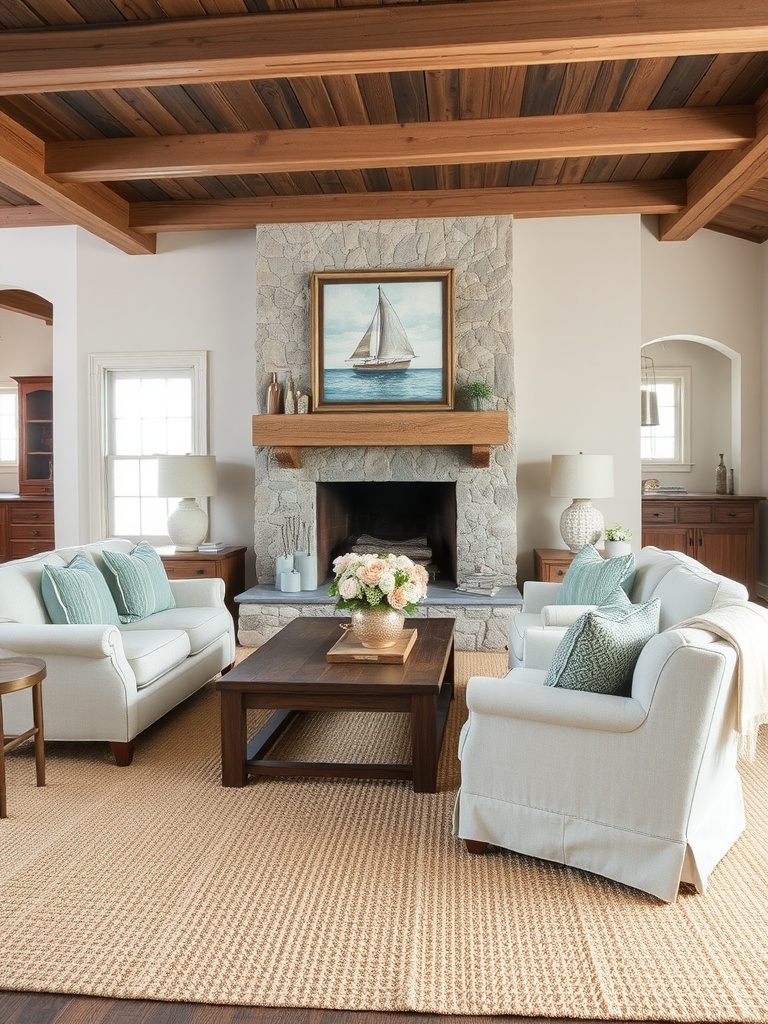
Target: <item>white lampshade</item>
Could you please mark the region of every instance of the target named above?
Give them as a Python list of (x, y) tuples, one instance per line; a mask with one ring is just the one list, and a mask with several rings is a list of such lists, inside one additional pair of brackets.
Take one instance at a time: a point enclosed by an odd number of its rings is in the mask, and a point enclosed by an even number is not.
[(551, 463), (551, 482), (550, 491), (551, 495), (575, 498), (593, 498), (612, 497), (614, 492), (613, 483), (613, 460), (611, 455), (588, 455), (580, 453), (573, 455), (553, 455)]
[(573, 498), (572, 504), (563, 511), (560, 521), (560, 528), (563, 539), (570, 550), (576, 552), (586, 544), (595, 544), (603, 532), (604, 526), (603, 516), (591, 503), (591, 497), (613, 497), (613, 466), (612, 455), (587, 455), (579, 453), (575, 455), (552, 455), (550, 494), (557, 496), (564, 496)]
[(215, 495), (217, 491), (215, 460), (214, 456), (192, 455), (162, 456), (158, 458), (158, 497), (177, 497), (182, 499), (175, 511), (170, 514), (168, 520), (168, 533), (177, 550), (194, 551), (205, 538), (208, 530), (208, 513), (197, 504), (196, 498)]
[(183, 498), (212, 496), (217, 493), (215, 457), (208, 455), (171, 455), (158, 457), (158, 496)]

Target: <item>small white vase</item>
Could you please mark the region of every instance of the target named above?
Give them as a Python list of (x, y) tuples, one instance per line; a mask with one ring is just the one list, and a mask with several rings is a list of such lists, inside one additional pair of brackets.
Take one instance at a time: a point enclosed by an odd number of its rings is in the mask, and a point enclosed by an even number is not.
[(632, 548), (630, 543), (625, 541), (617, 541), (605, 540), (604, 543), (605, 558), (611, 558), (631, 553)]

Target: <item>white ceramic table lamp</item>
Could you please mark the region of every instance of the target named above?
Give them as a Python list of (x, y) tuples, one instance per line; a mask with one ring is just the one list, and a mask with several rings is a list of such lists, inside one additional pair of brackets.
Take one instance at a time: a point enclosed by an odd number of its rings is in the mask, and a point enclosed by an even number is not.
[(604, 527), (603, 515), (591, 504), (591, 498), (613, 497), (613, 461), (611, 455), (590, 455), (580, 453), (573, 455), (552, 455), (550, 495), (572, 497), (572, 504), (563, 511), (560, 521), (560, 529), (563, 539), (570, 550), (576, 552), (586, 544), (595, 544), (602, 534)]
[(168, 533), (177, 550), (184, 551), (194, 551), (205, 538), (208, 531), (208, 514), (197, 502), (197, 498), (215, 495), (217, 491), (215, 457), (207, 455), (173, 455), (158, 457), (158, 497), (181, 498), (179, 505), (168, 517)]

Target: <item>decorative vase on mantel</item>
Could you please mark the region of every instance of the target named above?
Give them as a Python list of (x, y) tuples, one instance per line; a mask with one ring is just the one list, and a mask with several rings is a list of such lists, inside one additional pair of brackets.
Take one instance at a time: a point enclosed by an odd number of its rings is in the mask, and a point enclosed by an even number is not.
[(400, 612), (387, 608), (370, 608), (368, 609), (356, 609), (351, 612), (351, 630), (356, 637), (364, 647), (372, 649), (381, 649), (395, 646), (403, 630), (404, 622), (404, 617)]

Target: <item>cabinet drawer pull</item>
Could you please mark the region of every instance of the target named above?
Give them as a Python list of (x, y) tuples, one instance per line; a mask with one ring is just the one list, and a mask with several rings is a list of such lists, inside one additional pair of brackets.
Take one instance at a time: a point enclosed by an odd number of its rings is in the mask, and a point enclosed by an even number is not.
[(196, 570), (196, 574), (199, 575), (204, 575), (205, 571), (203, 568), (199, 568)]
[(39, 513), (32, 513), (30, 517), (32, 519), (39, 519)]
[(38, 530), (32, 530), (31, 532), (32, 536), (38, 536), (40, 535), (40, 531)]

